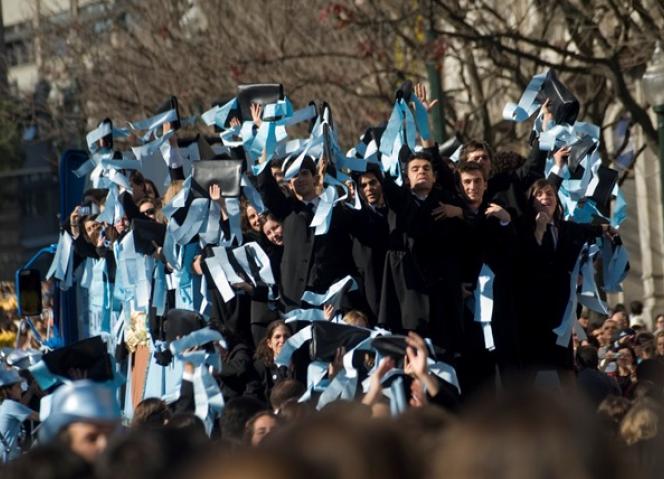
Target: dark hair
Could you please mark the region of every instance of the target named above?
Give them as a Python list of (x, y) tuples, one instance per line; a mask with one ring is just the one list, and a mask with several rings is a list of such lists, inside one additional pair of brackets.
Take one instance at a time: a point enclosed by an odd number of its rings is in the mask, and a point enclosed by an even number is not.
[(630, 304), (630, 312), (635, 315), (639, 315), (643, 313), (643, 310), (644, 306), (642, 302), (637, 300), (636, 301), (632, 301)]
[(493, 160), (493, 169), (495, 169), (495, 173), (506, 172), (510, 172), (519, 169), (526, 162), (526, 158), (514, 151), (500, 151), (495, 153)]
[(132, 420), (131, 427), (158, 427), (163, 426), (172, 418), (172, 413), (165, 401), (159, 398), (147, 398), (137, 404)]
[(247, 445), (251, 445), (251, 442), (254, 431), (254, 427), (257, 420), (265, 416), (273, 418), (276, 422), (278, 420), (277, 416), (271, 411), (267, 410), (263, 410), (258, 412), (251, 417), (245, 424), (244, 432), (243, 437), (243, 442)]
[(273, 410), (279, 410), (284, 403), (291, 399), (298, 399), (306, 390), (306, 386), (300, 382), (294, 379), (283, 379), (275, 384), (270, 394), (269, 401)]
[(201, 452), (202, 443), (192, 440), (192, 436), (181, 429), (165, 428), (161, 429), (139, 429), (131, 431), (126, 435), (117, 436), (100, 456), (96, 462), (96, 471), (98, 479), (110, 479), (119, 478), (126, 479), (163, 478), (179, 477), (177, 473), (183, 471), (193, 463)]
[(598, 365), (598, 352), (596, 348), (592, 346), (580, 346), (577, 350), (576, 354), (576, 358), (577, 366), (579, 370), (590, 369), (597, 369)]
[(407, 169), (409, 163), (414, 160), (423, 160), (427, 161), (433, 165), (434, 163), (434, 159), (431, 153), (421, 150), (423, 151), (412, 152), (407, 158), (405, 164), (405, 168)]
[(39, 445), (0, 468), (0, 476), (6, 479), (85, 479), (94, 477), (92, 467), (89, 463), (66, 447), (56, 441), (51, 443)]
[(259, 343), (256, 348), (256, 351), (254, 357), (262, 362), (267, 366), (273, 364), (274, 360), (274, 352), (269, 348), (268, 343), (274, 333), (278, 328), (284, 326), (290, 333), (290, 329), (287, 323), (282, 320), (274, 320), (268, 326), (264, 338)]
[(649, 356), (655, 355), (656, 351), (656, 341), (655, 337), (652, 333), (648, 332), (641, 332), (635, 336), (634, 341), (634, 345), (642, 348), (644, 353), (645, 353)]
[(554, 220), (559, 221), (563, 220), (563, 213), (562, 206), (557, 196), (557, 188), (552, 182), (546, 179), (537, 179), (529, 188), (527, 194), (528, 200), (528, 204), (532, 218), (533, 223), (534, 221), (535, 213), (534, 202), (536, 194), (546, 188), (551, 188), (556, 196), (556, 202), (557, 206), (554, 215)]
[(477, 140), (471, 140), (466, 142), (461, 149), (459, 156), (459, 163), (462, 164), (468, 162), (468, 157), (470, 153), (478, 150), (482, 150), (486, 152), (492, 165), (493, 165), (494, 159), (493, 153), (491, 148), (486, 142)]
[(476, 162), (466, 162), (460, 164), (457, 169), (460, 178), (461, 173), (471, 173), (478, 172), (480, 173), (486, 182), (487, 179), (484, 174), (484, 171), (480, 164)]
[(232, 442), (241, 442), (243, 437), (246, 423), (251, 418), (260, 411), (265, 409), (264, 403), (252, 397), (246, 396), (230, 399), (225, 406), (220, 420), (221, 436), (223, 440), (228, 440)]

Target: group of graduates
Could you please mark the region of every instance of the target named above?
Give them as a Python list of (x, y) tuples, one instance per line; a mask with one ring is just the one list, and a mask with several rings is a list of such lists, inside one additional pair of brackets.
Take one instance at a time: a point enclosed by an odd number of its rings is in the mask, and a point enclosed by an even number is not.
[[(588, 221), (578, 221), (567, 202), (571, 182), (596, 177), (595, 189), (608, 188), (589, 160), (597, 151), (597, 142), (579, 154), (578, 141), (558, 134), (556, 148), (541, 148), (555, 130), (572, 127), (559, 118), (560, 99), (542, 98), (526, 158), (514, 152), (495, 153), (488, 143), (470, 140), (451, 148), (432, 142), (427, 120), (433, 105), (421, 84), (401, 86), (388, 124), (366, 130), (359, 144), (345, 155), (339, 149), (329, 104), (294, 111), (288, 99), (264, 85), (241, 88), (238, 97), (203, 114), (203, 121), (216, 129), (217, 137), (183, 138), (187, 122), (173, 97), (155, 116), (120, 129), (107, 119), (87, 136), (91, 157), (75, 174), (90, 177), (92, 184), (64, 226), (51, 271), (62, 289), (76, 288), (80, 342), (19, 359), (43, 391), (51, 395), (40, 425), (45, 441), (57, 436), (82, 417), (102, 422), (119, 417), (120, 404), (126, 420), (146, 414), (146, 407), (166, 407), (170, 413), (196, 415), (207, 435), (220, 434), (218, 420), (235, 400), (274, 401), (281, 393), (290, 396), (285, 410), (303, 402), (323, 408), (338, 399), (361, 399), (368, 406), (387, 405), (393, 414), (430, 402), (454, 411), (485, 386), (507, 385), (512, 375), (548, 373), (563, 384), (574, 368), (574, 340), (585, 334), (576, 317), (582, 284), (599, 311), (606, 310), (593, 277), (597, 250), (604, 250), (605, 279), (625, 276), (626, 265), (618, 254), (622, 248), (610, 206), (614, 193), (599, 203), (591, 192), (580, 203), (597, 205), (599, 213)], [(149, 179), (149, 161), (168, 167), (167, 189), (160, 195), (160, 178)], [(286, 126), (309, 120), (309, 139), (288, 140)], [(138, 144), (126, 152), (114, 151), (114, 138), (123, 136)], [(6, 434), (6, 458), (14, 457), (18, 442)], [(22, 422), (34, 411), (20, 408), (9, 415)], [(2, 385), (14, 388), (19, 381), (11, 373)], [(97, 409), (78, 411), (86, 401), (100, 404)], [(580, 155), (586, 163), (568, 165)], [(99, 385), (116, 391), (109, 396)]]

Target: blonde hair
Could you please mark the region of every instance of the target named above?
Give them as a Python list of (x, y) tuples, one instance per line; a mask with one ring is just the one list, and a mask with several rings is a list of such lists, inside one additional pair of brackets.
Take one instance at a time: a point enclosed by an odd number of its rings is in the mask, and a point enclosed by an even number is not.
[(358, 310), (351, 310), (343, 316), (343, 322), (350, 325), (367, 328), (369, 327), (369, 323), (368, 318), (364, 313)]
[(645, 440), (651, 439), (657, 436), (660, 409), (657, 403), (649, 398), (643, 398), (636, 401), (632, 407), (624, 417), (620, 425), (620, 435), (627, 445), (632, 445)]
[(183, 188), (184, 180), (173, 180), (168, 187), (165, 192), (162, 198), (162, 204), (165, 205), (171, 202), (171, 201)]

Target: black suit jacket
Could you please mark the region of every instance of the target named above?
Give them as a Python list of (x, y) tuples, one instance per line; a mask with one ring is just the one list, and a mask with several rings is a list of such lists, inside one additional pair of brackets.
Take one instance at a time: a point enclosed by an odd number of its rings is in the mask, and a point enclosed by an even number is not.
[(257, 187), (267, 208), (283, 225), (284, 246), (280, 269), (281, 287), (281, 298), (288, 310), (302, 306), (301, 295), (306, 291), (324, 292), (336, 281), (347, 275), (357, 276), (357, 270), (352, 259), (352, 237), (358, 237), (370, 242), (376, 233), (372, 227), (372, 220), (366, 211), (356, 211), (339, 204), (333, 208), (331, 224), (327, 234), (315, 236), (315, 229), (309, 226), (313, 218), (313, 214), (306, 204), (293, 197), (286, 197), (268, 167), (257, 178)]

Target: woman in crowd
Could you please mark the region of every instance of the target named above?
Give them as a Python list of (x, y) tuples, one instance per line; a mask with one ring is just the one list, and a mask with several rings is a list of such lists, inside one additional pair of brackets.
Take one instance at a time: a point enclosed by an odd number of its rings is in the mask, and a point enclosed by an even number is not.
[(289, 377), (290, 373), (286, 367), (280, 367), (275, 364), (275, 359), (279, 354), (283, 346), (291, 335), (291, 332), (287, 324), (283, 320), (278, 320), (273, 322), (268, 326), (265, 337), (259, 344), (256, 349), (254, 366), (262, 382), (264, 398), (269, 398), (273, 386), (280, 380)]
[(518, 266), (517, 283), (518, 304), (520, 308), (520, 327), (526, 363), (539, 370), (557, 369), (571, 371), (573, 367), (573, 350), (569, 344), (557, 344), (558, 336), (552, 331), (561, 325), (569, 299), (571, 275), (584, 243), (593, 241), (604, 233), (616, 234), (609, 226), (581, 224), (564, 220), (561, 206), (558, 201), (555, 185), (547, 180), (539, 179), (531, 187), (528, 194), (530, 210), (518, 222), (520, 261)]
[(276, 415), (270, 411), (265, 410), (256, 414), (246, 423), (244, 439), (246, 444), (255, 447), (259, 445), (268, 434), (278, 426), (278, 420)]

